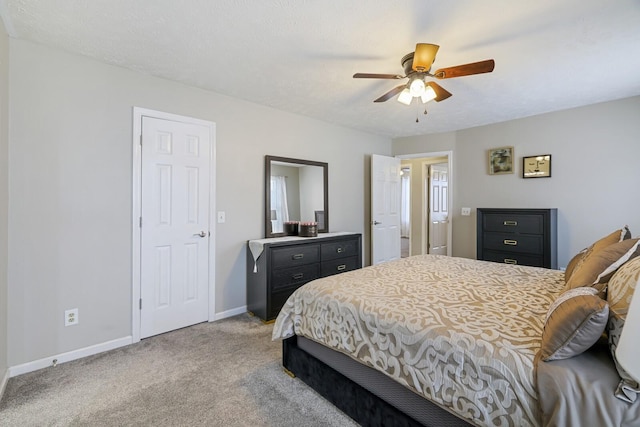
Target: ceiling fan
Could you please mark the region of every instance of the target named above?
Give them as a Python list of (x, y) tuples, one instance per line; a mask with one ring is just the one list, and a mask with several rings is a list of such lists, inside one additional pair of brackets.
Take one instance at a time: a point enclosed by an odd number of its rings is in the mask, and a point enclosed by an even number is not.
[(437, 103), (453, 95), (435, 82), (425, 80), (429, 78), (445, 79), (492, 72), (496, 62), (492, 59), (478, 62), (438, 69), (434, 73), (430, 71), (439, 47), (438, 45), (423, 43), (417, 43), (415, 51), (404, 56), (400, 61), (406, 75), (389, 74), (355, 73), (352, 78), (395, 79), (410, 79), (407, 83), (396, 87), (373, 101), (376, 102), (384, 102), (399, 94), (398, 101), (406, 105), (410, 105), (413, 98), (420, 98), (424, 104), (434, 99)]

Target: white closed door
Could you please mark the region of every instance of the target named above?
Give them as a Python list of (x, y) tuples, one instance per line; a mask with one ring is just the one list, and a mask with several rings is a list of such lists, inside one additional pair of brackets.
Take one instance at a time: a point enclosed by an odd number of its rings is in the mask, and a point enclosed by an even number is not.
[(434, 164), (430, 166), (430, 187), (429, 224), (428, 228), (429, 232), (429, 248), (428, 253), (433, 254), (448, 255), (448, 230), (450, 225), (448, 207), (449, 174), (447, 162), (441, 164)]
[(400, 180), (401, 160), (396, 158), (378, 155), (372, 155), (371, 174), (371, 209), (372, 221), (371, 225), (372, 247), (372, 265), (400, 258), (401, 254), (400, 212), (401, 202), (401, 184)]
[(204, 126), (148, 117), (142, 117), (141, 237), (140, 336), (144, 338), (208, 320), (209, 242), (209, 193), (211, 153), (210, 129)]

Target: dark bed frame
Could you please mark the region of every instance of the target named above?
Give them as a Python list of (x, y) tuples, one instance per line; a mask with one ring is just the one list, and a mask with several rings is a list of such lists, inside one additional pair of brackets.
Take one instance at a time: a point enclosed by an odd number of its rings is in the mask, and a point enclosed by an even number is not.
[(293, 336), (283, 341), (283, 367), (293, 375), (304, 382), (326, 399), (362, 426), (396, 426), (401, 427), (420, 426), (447, 427), (470, 426), (467, 422), (422, 397), (374, 369), (359, 363), (347, 356), (304, 338)]

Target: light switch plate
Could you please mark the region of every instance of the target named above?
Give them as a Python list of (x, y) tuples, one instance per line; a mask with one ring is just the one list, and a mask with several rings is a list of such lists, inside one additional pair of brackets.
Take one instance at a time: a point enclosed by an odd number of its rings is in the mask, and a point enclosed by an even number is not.
[(461, 210), (461, 215), (464, 216), (470, 216), (471, 210), (471, 208), (465, 207), (464, 206)]
[(220, 223), (225, 223), (226, 219), (226, 215), (224, 211), (218, 211), (217, 216), (217, 222)]

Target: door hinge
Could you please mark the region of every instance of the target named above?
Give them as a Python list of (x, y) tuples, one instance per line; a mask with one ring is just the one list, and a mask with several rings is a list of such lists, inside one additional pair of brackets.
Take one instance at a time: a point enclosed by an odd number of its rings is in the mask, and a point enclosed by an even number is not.
[(139, 302), (139, 308), (141, 311), (142, 307), (142, 300), (140, 297)]
[(142, 146), (142, 142), (143, 138), (142, 139), (142, 135), (141, 133), (139, 140), (140, 146)]
[(139, 226), (141, 229), (142, 225), (142, 217), (139, 217)]

